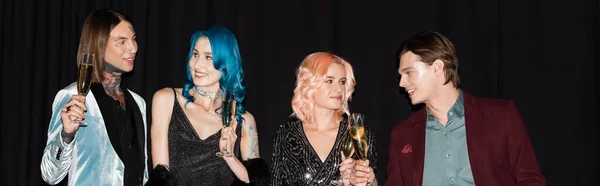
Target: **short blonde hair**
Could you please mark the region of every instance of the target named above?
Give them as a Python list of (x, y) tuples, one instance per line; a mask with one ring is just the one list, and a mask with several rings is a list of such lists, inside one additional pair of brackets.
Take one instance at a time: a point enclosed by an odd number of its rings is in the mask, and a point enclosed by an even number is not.
[(318, 52), (307, 55), (299, 66), (296, 72), (296, 86), (292, 100), (293, 115), (303, 121), (313, 122), (313, 118), (311, 115), (314, 108), (314, 91), (321, 86), (327, 74), (326, 74), (329, 68), (332, 64), (340, 64), (344, 66), (347, 81), (345, 85), (345, 95), (342, 106), (337, 112), (341, 117), (344, 113), (349, 114), (349, 110), (348, 101), (350, 101), (356, 83), (352, 67), (347, 61), (340, 57), (328, 52)]

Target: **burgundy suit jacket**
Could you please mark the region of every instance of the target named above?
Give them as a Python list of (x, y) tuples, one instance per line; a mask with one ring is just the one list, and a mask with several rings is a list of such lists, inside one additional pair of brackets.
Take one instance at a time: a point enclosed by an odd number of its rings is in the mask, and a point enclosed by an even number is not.
[[(525, 127), (516, 107), (512, 101), (481, 98), (474, 97), (463, 91), (467, 148), (473, 176), (476, 185), (491, 186), (536, 185), (546, 185), (546, 182), (540, 171), (533, 148)], [(387, 172), (387, 180), (384, 186), (421, 186), (423, 179), (426, 121), (427, 116), (426, 109), (423, 108), (392, 129)]]

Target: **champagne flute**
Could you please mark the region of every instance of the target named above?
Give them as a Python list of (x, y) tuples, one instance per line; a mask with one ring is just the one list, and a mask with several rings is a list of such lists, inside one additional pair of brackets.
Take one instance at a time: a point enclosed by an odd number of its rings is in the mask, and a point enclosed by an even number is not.
[(355, 149), (354, 151), (353, 140), (352, 142), (350, 134), (347, 130), (345, 139), (343, 143), (342, 149), (343, 155), (347, 158), (351, 158), (351, 157), (354, 153)]
[[(350, 157), (354, 154), (354, 150), (352, 138), (350, 134), (349, 130), (346, 130), (342, 142), (342, 152), (345, 158), (352, 158)], [(332, 180), (331, 183), (332, 185), (341, 186), (343, 185), (343, 181), (344, 179), (343, 174), (341, 171), (340, 174), (339, 179), (335, 180)]]
[[(232, 121), (232, 117), (235, 116), (236, 112), (236, 102), (235, 95), (231, 92), (223, 91), (222, 95), (223, 99), (222, 110), (221, 115), (223, 123), (223, 128), (229, 127), (231, 125)], [(226, 140), (226, 144), (224, 148), (221, 149), (221, 151), (215, 154), (219, 157), (232, 157), (233, 153), (232, 152), (228, 152), (227, 148), (229, 145), (229, 140)]]
[(359, 159), (363, 160), (367, 160), (368, 156), (368, 149), (367, 136), (365, 135), (364, 120), (364, 115), (363, 115), (359, 113), (353, 113), (351, 117), (351, 120), (349, 132), (352, 139), (354, 148)]
[[(365, 133), (364, 120), (364, 115), (359, 113), (353, 113), (351, 117), (350, 130), (349, 128), (351, 138), (352, 138), (354, 148), (356, 152), (357, 156), (360, 160), (365, 160), (365, 162), (368, 158), (368, 150), (369, 150), (367, 137)], [(367, 183), (368, 186), (371, 185), (368, 181)]]
[[(90, 89), (92, 80), (92, 75), (94, 70), (94, 66), (95, 54), (93, 53), (82, 53), (81, 60), (81, 61), (78, 68), (78, 73), (77, 86), (78, 94), (81, 95), (86, 96), (88, 93)], [(82, 126), (86, 126), (88, 125), (79, 118), (75, 118), (75, 121), (79, 123)]]

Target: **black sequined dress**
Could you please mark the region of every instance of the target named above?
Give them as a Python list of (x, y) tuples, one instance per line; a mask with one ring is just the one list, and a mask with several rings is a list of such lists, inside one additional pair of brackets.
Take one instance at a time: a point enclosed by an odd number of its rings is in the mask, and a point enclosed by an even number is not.
[[(344, 135), (347, 129), (347, 120), (345, 116), (340, 125), (334, 147), (323, 163), (310, 144), (304, 132), (301, 121), (296, 118), (293, 118), (285, 124), (280, 126), (276, 137), (274, 141), (272, 165), (272, 186), (292, 185), (296, 186), (331, 185), (331, 181), (339, 178), (339, 165), (341, 161), (340, 153), (343, 139), (346, 135)], [(374, 136), (369, 128), (365, 127), (369, 147), (368, 158), (373, 169), (377, 174), (377, 151)], [(357, 159), (356, 154), (352, 157)]]
[[(219, 150), (219, 140), (221, 136), (219, 131), (205, 139), (201, 139), (196, 132), (182, 109), (176, 98), (175, 100), (168, 132), (169, 158), (170, 170), (177, 181), (177, 185), (192, 185), (223, 186), (230, 185), (233, 181), (237, 179), (229, 167), (223, 159), (215, 155)], [(240, 153), (239, 148), (241, 137), (238, 137), (234, 149), (236, 157), (240, 158)], [(241, 136), (241, 127), (237, 127), (236, 132), (237, 136)]]

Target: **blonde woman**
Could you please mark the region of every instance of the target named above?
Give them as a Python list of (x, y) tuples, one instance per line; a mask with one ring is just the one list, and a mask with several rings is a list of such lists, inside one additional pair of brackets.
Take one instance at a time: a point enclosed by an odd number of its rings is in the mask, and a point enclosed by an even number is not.
[[(272, 161), (272, 185), (330, 185), (332, 181), (340, 178), (340, 172), (344, 173), (344, 184), (349, 186), (349, 181), (356, 162), (351, 158), (342, 158), (341, 149), (347, 127), (347, 115), (349, 115), (348, 103), (354, 90), (355, 81), (351, 64), (332, 53), (318, 52), (307, 56), (300, 65), (296, 73), (297, 79), (292, 101), (293, 117), (285, 124), (280, 127), (274, 142), (274, 153)], [(377, 156), (375, 146), (374, 138), (371, 131), (367, 129), (370, 166), (367, 170), (365, 176), (371, 178), (370, 183), (374, 183)]]

